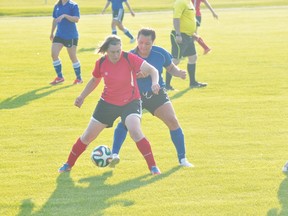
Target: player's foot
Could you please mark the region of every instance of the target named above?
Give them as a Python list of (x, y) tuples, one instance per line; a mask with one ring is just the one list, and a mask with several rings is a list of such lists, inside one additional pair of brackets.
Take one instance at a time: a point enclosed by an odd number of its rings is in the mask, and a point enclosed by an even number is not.
[(114, 154), (113, 153), (112, 158), (109, 165), (110, 168), (115, 168), (116, 165), (120, 162), (120, 158), (118, 154)]
[(195, 82), (191, 84), (190, 86), (191, 90), (193, 88), (202, 88), (207, 86), (209, 84), (205, 83)]
[(160, 175), (161, 173), (161, 172), (157, 166), (152, 166), (150, 172), (151, 170), (151, 174), (154, 175)]
[(61, 173), (65, 172), (69, 172), (71, 169), (71, 168), (68, 163), (64, 163), (66, 164), (63, 164), (63, 166), (59, 168), (58, 172)]
[(63, 77), (61, 78), (57, 77), (51, 82), (49, 83), (52, 85), (56, 85), (60, 83), (64, 82), (64, 78)]
[(186, 159), (188, 158), (182, 158), (180, 161), (180, 166), (189, 167), (193, 167), (195, 166)]
[(75, 82), (74, 80), (73, 85), (82, 84), (83, 82), (83, 80), (81, 79), (75, 79)]
[(210, 51), (211, 53), (211, 49), (210, 48), (206, 48), (208, 49), (205, 49), (203, 55), (205, 55), (209, 53)]
[(168, 91), (174, 91), (175, 89), (170, 85), (166, 85), (165, 89)]
[(136, 40), (137, 39), (133, 38), (129, 40), (131, 41), (130, 42), (131, 44), (135, 42)]
[(282, 171), (284, 172), (288, 172), (288, 160), (284, 166), (283, 165)]

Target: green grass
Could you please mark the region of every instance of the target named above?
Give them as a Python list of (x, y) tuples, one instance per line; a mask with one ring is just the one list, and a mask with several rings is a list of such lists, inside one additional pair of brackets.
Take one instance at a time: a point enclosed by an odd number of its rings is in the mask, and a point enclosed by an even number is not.
[[(218, 9), (219, 22), (215, 21), (207, 10), (203, 10), (203, 24), (199, 31), (201, 35), (213, 49), (212, 53), (206, 56), (201, 55), (202, 51), (197, 45), (198, 54), (197, 79), (210, 83), (206, 89), (188, 90), (188, 80), (173, 79), (173, 84), (179, 91), (169, 93), (186, 138), (187, 158), (196, 165), (194, 169), (178, 168), (176, 155), (166, 127), (158, 120), (147, 113), (143, 114), (142, 129), (151, 142), (158, 165), (163, 172), (161, 176), (153, 177), (149, 175), (146, 165), (132, 140), (128, 137), (121, 153), (121, 162), (115, 170), (96, 168), (89, 159), (93, 147), (103, 143), (111, 146), (113, 129), (106, 129), (80, 158), (70, 174), (58, 175), (57, 170), (66, 159), (73, 143), (86, 127), (101, 92), (99, 88), (89, 96), (80, 110), (73, 106), (74, 100), (82, 90), (90, 78), (94, 63), (98, 56), (93, 53), (96, 46), (110, 31), (111, 14), (83, 16), (78, 24), (80, 36), (78, 56), (82, 65), (84, 85), (70, 86), (74, 79), (71, 63), (65, 50), (61, 52), (66, 82), (62, 85), (52, 87), (47, 84), (55, 77), (51, 60), (49, 35), (52, 21), (51, 17), (0, 17), (1, 62), (0, 105), (1, 130), (0, 135), (1, 161), (0, 166), (0, 215), (16, 215), (20, 216), (33, 215), (79, 215), (83, 216), (98, 215), (152, 216), (173, 215), (195, 216), (252, 215), (263, 216), (288, 215), (288, 177), (281, 172), (281, 168), (288, 158), (287, 153), (288, 127), (287, 121), (288, 109), (288, 86), (287, 82), (288, 54), (287, 7), (233, 9)], [(157, 31), (156, 44), (170, 50), (169, 33), (172, 26), (172, 15), (169, 11), (149, 14), (140, 13), (134, 18), (127, 15), (124, 22), (134, 35), (141, 26), (154, 27)], [(132, 48), (127, 38), (123, 37), (123, 49), (128, 50)], [(187, 60), (183, 60), (179, 67), (185, 69)]]

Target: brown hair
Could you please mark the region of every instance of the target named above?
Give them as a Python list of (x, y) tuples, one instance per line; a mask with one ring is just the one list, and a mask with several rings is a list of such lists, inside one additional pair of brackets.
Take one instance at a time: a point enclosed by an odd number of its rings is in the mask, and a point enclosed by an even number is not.
[(151, 36), (152, 41), (154, 41), (156, 38), (156, 34), (154, 29), (148, 28), (143, 28), (139, 30), (137, 38), (139, 38), (140, 35), (149, 36)]
[(98, 53), (102, 53), (103, 54), (107, 51), (110, 45), (116, 45), (120, 44), (121, 46), (121, 41), (120, 37), (119, 37), (116, 35), (109, 35), (100, 46), (98, 50)]

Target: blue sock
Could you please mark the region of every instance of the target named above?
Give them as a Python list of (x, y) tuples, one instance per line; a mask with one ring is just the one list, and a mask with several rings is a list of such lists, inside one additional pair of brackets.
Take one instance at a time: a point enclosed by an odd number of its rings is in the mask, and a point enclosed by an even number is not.
[(114, 131), (114, 137), (112, 149), (112, 153), (115, 154), (119, 154), (120, 149), (126, 138), (127, 134), (127, 129), (125, 125), (121, 122), (120, 121)]
[(117, 35), (117, 30), (116, 29), (112, 29), (112, 33), (113, 35)]
[(173, 142), (176, 149), (179, 162), (183, 158), (185, 158), (186, 151), (185, 150), (184, 135), (181, 128), (179, 128), (173, 131), (170, 131), (171, 138)]
[(124, 31), (125, 35), (129, 37), (131, 39), (135, 38), (131, 35), (131, 34), (128, 29), (125, 29)]
[(73, 63), (73, 67), (77, 78), (78, 80), (82, 80), (81, 77), (81, 66), (79, 61), (75, 63)]
[(62, 69), (62, 65), (60, 60), (55, 60), (57, 61), (53, 61), (53, 65), (55, 70), (57, 74), (57, 77), (62, 78), (63, 78)]

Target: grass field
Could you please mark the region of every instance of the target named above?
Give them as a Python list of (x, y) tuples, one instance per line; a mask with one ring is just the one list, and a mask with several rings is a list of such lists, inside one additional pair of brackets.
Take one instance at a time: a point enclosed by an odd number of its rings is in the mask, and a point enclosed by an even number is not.
[[(199, 55), (197, 67), (197, 77), (199, 81), (208, 82), (208, 88), (196, 90), (188, 90), (188, 80), (173, 79), (173, 86), (180, 90), (169, 93), (186, 138), (187, 157), (196, 167), (192, 169), (178, 167), (176, 154), (167, 129), (163, 124), (148, 113), (144, 113), (142, 123), (143, 131), (151, 142), (157, 163), (163, 174), (155, 177), (149, 175), (145, 162), (129, 137), (121, 150), (121, 163), (114, 171), (108, 168), (100, 169), (95, 167), (90, 160), (90, 153), (95, 145), (104, 144), (111, 146), (113, 129), (106, 129), (78, 160), (71, 173), (59, 175), (56, 171), (66, 159), (73, 144), (86, 127), (101, 91), (100, 87), (88, 97), (81, 110), (73, 106), (74, 100), (82, 90), (90, 78), (94, 63), (99, 56), (94, 54), (94, 49), (110, 31), (110, 14), (102, 15), (83, 15), (78, 25), (80, 36), (78, 56), (82, 65), (84, 85), (72, 86), (74, 75), (67, 53), (64, 49), (61, 54), (66, 82), (62, 85), (52, 87), (47, 84), (55, 77), (51, 61), (49, 36), (52, 21), (51, 17), (10, 17), (4, 16), (0, 18), (0, 40), (2, 47), (0, 54), (0, 117), (1, 121), (0, 140), (1, 153), (0, 174), (0, 215), (35, 216), (45, 215), (118, 216), (160, 216), (164, 215), (203, 216), (261, 216), (288, 215), (288, 177), (280, 171), (287, 158), (288, 125), (287, 121), (288, 111), (288, 52), (287, 6), (272, 7), (234, 8), (226, 9), (218, 8), (219, 22), (215, 21), (207, 9), (203, 11), (203, 23), (199, 33), (213, 49), (212, 53), (206, 56), (201, 55), (202, 51), (198, 46)], [(157, 32), (156, 44), (170, 50), (169, 33), (172, 26), (172, 12), (159, 12), (157, 13), (138, 13), (134, 18), (126, 14), (125, 23), (134, 34), (140, 27), (147, 26), (155, 28)], [(133, 47), (126, 38), (122, 36), (124, 51)], [(186, 68), (187, 60), (183, 60), (179, 67)], [(0, 1), (1, 8), (4, 1)]]

